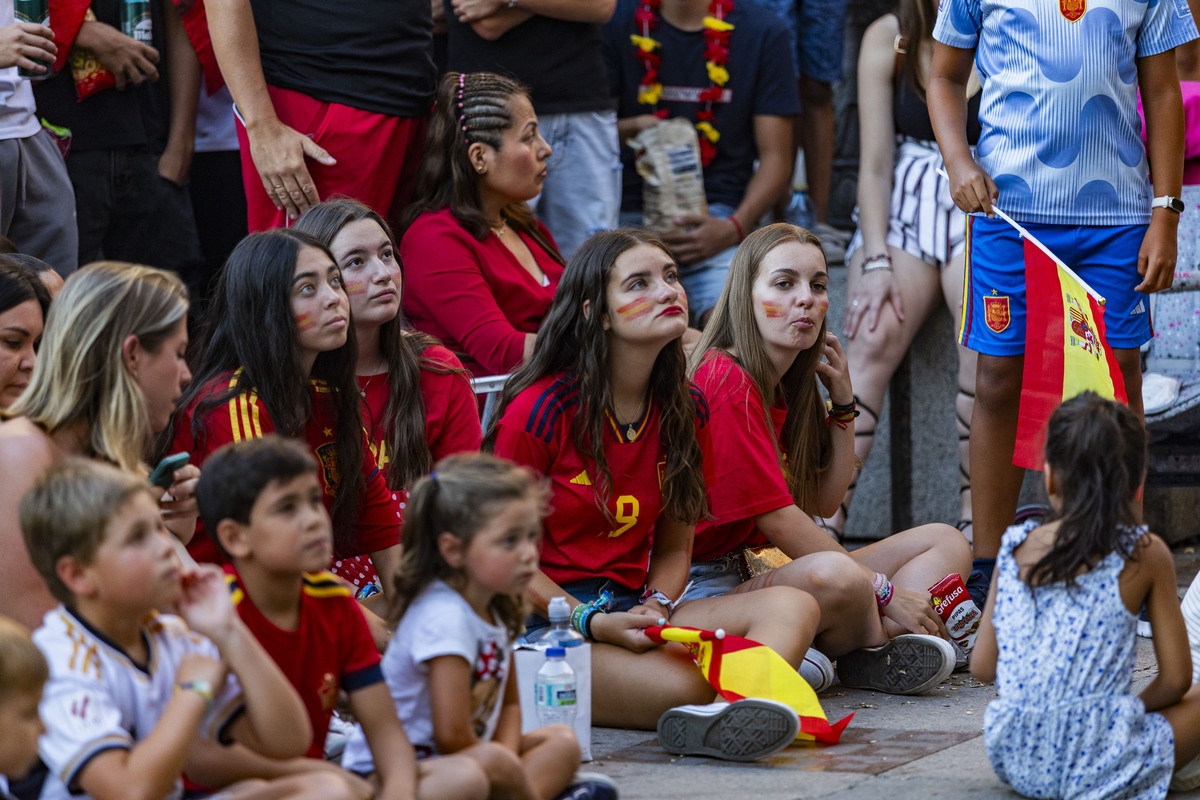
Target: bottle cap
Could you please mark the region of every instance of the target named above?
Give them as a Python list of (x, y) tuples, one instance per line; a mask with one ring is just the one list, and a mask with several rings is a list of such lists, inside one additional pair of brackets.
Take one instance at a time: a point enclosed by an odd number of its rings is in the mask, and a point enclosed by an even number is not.
[(565, 658), (566, 652), (565, 648), (561, 647), (549, 647), (546, 652), (548, 658)]

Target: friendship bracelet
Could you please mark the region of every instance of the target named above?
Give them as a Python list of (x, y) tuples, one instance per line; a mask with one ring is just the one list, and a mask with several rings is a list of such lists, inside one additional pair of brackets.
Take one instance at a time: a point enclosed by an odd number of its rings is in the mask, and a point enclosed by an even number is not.
[(871, 272), (884, 270), (888, 271), (892, 271), (893, 267), (890, 259), (883, 259), (876, 257), (864, 262), (863, 266), (861, 269), (862, 274), (866, 274)]
[(730, 215), (726, 218), (733, 223), (737, 232), (738, 238), (738, 242), (740, 243), (745, 240), (746, 235), (743, 227), (734, 215)]
[(830, 401), (826, 403), (827, 411), (827, 416), (825, 421), (827, 426), (835, 424), (843, 430), (848, 429), (848, 424), (854, 420), (860, 413), (854, 401), (847, 405), (837, 405)]
[(590, 628), (593, 616), (597, 613), (606, 613), (613, 597), (609, 591), (605, 590), (600, 592), (599, 596), (588, 603), (581, 603), (572, 610), (570, 621), (571, 627), (579, 633), (589, 639), (593, 639)]
[(659, 602), (666, 610), (668, 617), (672, 614), (673, 605), (669, 597), (664, 593), (660, 591), (647, 588), (641, 596), (639, 603), (643, 605), (652, 600)]
[[(875, 592), (877, 605), (881, 613), (884, 608), (889, 604), (892, 598), (894, 589), (892, 584), (886, 577), (881, 574), (877, 574), (877, 578)], [(882, 584), (881, 586), (879, 580), (882, 577)]]

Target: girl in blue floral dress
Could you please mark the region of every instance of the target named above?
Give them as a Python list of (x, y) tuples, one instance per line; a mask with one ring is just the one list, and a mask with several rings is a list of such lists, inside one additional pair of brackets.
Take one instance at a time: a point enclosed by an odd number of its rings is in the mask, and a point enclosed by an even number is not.
[[(1137, 497), (1146, 469), (1146, 436), (1137, 414), (1090, 391), (1067, 401), (1052, 415), (1047, 432), (1045, 482), (1055, 513), (1047, 523), (1010, 527), (1005, 533), (970, 667), (973, 677), (996, 682), (999, 698), (988, 704), (983, 729), (989, 758), (998, 776), (1023, 795), (1041, 798), (1161, 798), (1167, 793), (1176, 764), (1184, 765), (1177, 782), (1196, 769), (1190, 762), (1200, 754), (1200, 687), (1191, 687), (1191, 659), (1178, 597), (1172, 555), (1163, 541), (1140, 525)], [(1139, 695), (1131, 694), (1137, 614), (1143, 603), (1148, 607), (1159, 673)]]

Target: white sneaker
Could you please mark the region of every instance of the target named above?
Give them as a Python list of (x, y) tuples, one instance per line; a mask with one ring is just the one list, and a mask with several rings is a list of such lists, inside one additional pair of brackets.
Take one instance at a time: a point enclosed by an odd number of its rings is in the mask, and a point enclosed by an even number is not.
[[(1176, 771), (1169, 785), (1169, 791), (1178, 792), (1190, 791), (1200, 787), (1200, 757), (1197, 757)], [(1193, 588), (1197, 584), (1193, 583)]]
[(1182, 601), (1181, 608), (1185, 623), (1192, 657), (1193, 669), (1193, 684), (1200, 680), (1200, 574), (1193, 581)]
[(704, 705), (685, 705), (668, 710), (659, 719), (657, 729), (659, 743), (668, 752), (681, 755), (698, 755), (734, 761), (751, 761), (771, 756), (789, 746), (799, 733), (799, 718), (796, 711), (782, 702), (760, 698), (748, 698), (732, 703), (722, 701)]
[(835, 674), (832, 662), (822, 653), (814, 648), (810, 648), (806, 653), (803, 661), (798, 670), (801, 677), (808, 683), (815, 693), (825, 692), (833, 683), (835, 679)]
[(950, 642), (935, 636), (923, 634), (902, 634), (881, 647), (860, 649), (839, 657), (837, 671), (840, 682), (847, 687), (875, 690), (893, 694), (917, 694), (934, 687), (950, 676), (956, 665), (956, 647)]

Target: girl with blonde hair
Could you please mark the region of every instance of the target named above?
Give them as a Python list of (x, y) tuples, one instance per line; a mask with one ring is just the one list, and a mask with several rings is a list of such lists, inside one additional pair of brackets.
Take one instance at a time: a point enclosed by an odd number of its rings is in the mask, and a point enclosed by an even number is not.
[[(55, 603), (25, 554), (16, 512), (21, 497), (45, 468), (69, 456), (92, 457), (145, 477), (154, 436), (166, 427), (184, 386), (191, 378), (186, 362), (188, 297), (184, 285), (174, 274), (150, 267), (117, 262), (97, 262), (73, 274), (50, 307), (36, 365), (29, 386), (3, 414), (0, 426), (0, 548), (9, 556), (0, 561), (0, 611), (33, 630)], [(190, 464), (176, 471), (162, 503), (165, 522), (185, 542), (196, 525), (194, 490), (200, 471)]]

